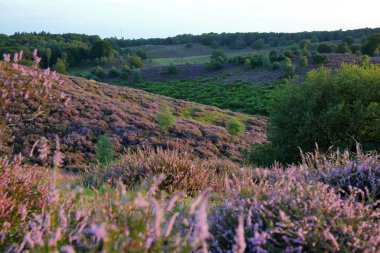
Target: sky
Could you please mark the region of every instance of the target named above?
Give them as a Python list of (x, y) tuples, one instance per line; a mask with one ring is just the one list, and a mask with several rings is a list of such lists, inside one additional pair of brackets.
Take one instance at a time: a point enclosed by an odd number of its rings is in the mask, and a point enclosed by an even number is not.
[(343, 0), (231, 0), (227, 1), (221, 0), (0, 0), (0, 33), (11, 35), (17, 32), (37, 32), (44, 31), (52, 33), (81, 33), (106, 37), (129, 38), (163, 38), (180, 34), (200, 34), (208, 32), (292, 32), (348, 29), (380, 27), (380, 0), (372, 0), (351, 1)]

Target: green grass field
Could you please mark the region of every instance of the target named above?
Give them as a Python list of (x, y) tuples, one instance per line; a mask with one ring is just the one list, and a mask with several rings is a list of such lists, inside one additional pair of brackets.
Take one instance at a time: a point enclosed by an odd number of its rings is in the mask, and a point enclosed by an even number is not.
[(280, 84), (276, 84), (258, 87), (258, 86), (252, 84), (241, 82), (237, 82), (234, 84), (226, 84), (219, 78), (203, 78), (199, 79), (182, 81), (181, 80), (161, 82), (148, 82), (144, 83), (128, 84), (128, 86), (144, 90), (150, 92), (171, 97), (218, 107), (221, 108), (243, 113), (252, 114), (268, 115), (268, 108), (269, 102), (277, 88), (284, 87)]

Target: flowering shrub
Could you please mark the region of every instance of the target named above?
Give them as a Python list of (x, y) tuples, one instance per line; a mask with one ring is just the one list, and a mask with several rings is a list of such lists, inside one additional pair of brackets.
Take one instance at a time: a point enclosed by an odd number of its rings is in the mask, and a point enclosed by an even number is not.
[(47, 207), (48, 201), (48, 188), (45, 184), (41, 184), (41, 180), (43, 180), (43, 176), (38, 172), (34, 166), (22, 165), (22, 161), (21, 158), (17, 157), (12, 161), (8, 160), (5, 156), (0, 159), (0, 251), (5, 248), (1, 246), (10, 241), (16, 242), (22, 240), (23, 236), (23, 231), (27, 226), (27, 221), (32, 214), (37, 214), (43, 209)]
[(347, 151), (342, 153), (338, 151), (336, 152), (330, 152), (327, 156), (322, 154), (317, 150), (313, 153), (309, 153), (303, 156), (304, 164), (311, 168), (316, 180), (326, 183), (335, 187), (338, 187), (347, 192), (349, 192), (351, 187), (358, 188), (362, 190), (366, 198), (380, 199), (380, 156), (376, 153), (369, 153), (365, 154), (361, 151), (361, 147), (357, 143), (357, 150), (354, 156)]
[[(209, 252), (305, 252), (378, 252), (380, 248), (380, 201), (372, 198), (364, 198), (366, 187), (362, 190), (350, 185), (347, 191), (342, 191), (340, 184), (334, 184), (335, 172), (352, 163), (362, 164), (366, 161), (372, 161), (371, 168), (378, 168), (380, 164), (377, 154), (357, 154), (353, 160), (347, 155), (306, 154), (304, 163), (286, 168), (276, 166), (270, 169), (240, 168), (232, 164), (219, 164), (213, 161), (194, 160), (178, 151), (142, 150), (127, 155), (118, 163), (109, 166), (104, 174), (108, 184), (93, 190), (83, 189), (73, 181), (67, 188), (62, 181), (56, 186), (53, 180), (38, 179), (38, 186), (32, 187), (37, 181), (20, 175), (28, 172), (10, 169), (2, 174), (1, 188), (17, 192), (17, 179), (23, 185), (28, 185), (19, 196), (24, 196), (22, 200), (16, 197), (12, 200), (15, 206), (24, 203), (36, 203), (27, 207), (28, 216), (19, 208), (6, 218), (1, 233), (0, 250), (8, 251), (51, 252), (57, 250), (64, 252), (89, 251), (128, 251)], [(368, 169), (362, 166), (355, 166), (351, 173), (342, 174), (348, 178)], [(1, 190), (0, 199), (7, 199), (10, 194)], [(118, 176), (127, 181), (127, 186), (117, 180)], [(361, 176), (356, 182), (368, 180)], [(375, 178), (378, 182), (379, 174), (373, 174)], [(137, 180), (139, 175), (146, 180)], [(169, 191), (169, 195), (161, 190)], [(152, 180), (153, 175), (159, 176)]]
[[(23, 58), (23, 51), (14, 54), (12, 64), (10, 54), (3, 54), (4, 62), (0, 62), (0, 120), (1, 124), (0, 129), (0, 138), (2, 142), (0, 145), (6, 144), (10, 139), (8, 135), (11, 129), (24, 123), (31, 122), (46, 111), (51, 101), (57, 98), (52, 89), (53, 85), (62, 85), (63, 81), (55, 71), (51, 72), (49, 68), (42, 71), (37, 68), (41, 60), (37, 55), (37, 50), (33, 51), (34, 64), (32, 68), (26, 67), (17, 63)], [(65, 99), (66, 95), (64, 92), (59, 95), (60, 99)], [(65, 105), (70, 101), (66, 99)]]

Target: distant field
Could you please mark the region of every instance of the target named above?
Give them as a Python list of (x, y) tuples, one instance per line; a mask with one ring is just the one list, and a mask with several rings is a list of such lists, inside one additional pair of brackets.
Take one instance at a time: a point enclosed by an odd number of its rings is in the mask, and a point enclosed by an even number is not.
[(204, 56), (191, 56), (187, 57), (169, 58), (163, 58), (149, 59), (144, 61), (145, 65), (148, 66), (166, 66), (172, 64), (176, 65), (185, 64), (203, 64), (207, 62), (211, 56), (207, 55), (202, 55)]
[[(208, 61), (209, 57), (214, 50), (213, 48), (199, 44), (192, 44), (192, 48), (188, 48), (183, 44), (179, 45), (149, 45), (132, 47), (128, 48), (135, 52), (139, 50), (144, 50), (146, 54), (149, 59), (145, 61), (145, 66), (164, 66), (172, 64), (176, 65), (183, 64), (203, 64)], [(264, 52), (274, 49), (278, 50), (288, 48), (286, 47), (266, 48), (258, 50), (253, 49), (249, 47), (239, 50), (234, 50), (227, 47), (223, 47), (219, 49), (222, 49), (230, 57), (241, 55), (247, 55), (251, 53)]]
[(128, 48), (133, 51), (144, 50), (148, 58), (152, 59), (163, 58), (168, 58), (187, 57), (191, 56), (210, 55), (213, 50), (211, 47), (205, 46), (201, 44), (192, 44), (191, 48), (187, 48), (183, 43), (179, 45), (149, 45), (132, 47)]
[[(176, 65), (189, 64), (203, 64), (210, 60), (210, 55), (202, 55), (200, 56), (179, 57), (171, 58), (163, 58), (149, 59), (144, 61), (145, 65), (148, 66), (166, 66), (172, 64)], [(235, 50), (235, 51), (226, 52), (226, 53), (228, 57), (241, 56), (246, 56), (252, 53), (258, 52), (260, 52), (256, 50), (256, 51), (252, 50), (244, 52)], [(259, 51), (263, 53), (264, 50)]]

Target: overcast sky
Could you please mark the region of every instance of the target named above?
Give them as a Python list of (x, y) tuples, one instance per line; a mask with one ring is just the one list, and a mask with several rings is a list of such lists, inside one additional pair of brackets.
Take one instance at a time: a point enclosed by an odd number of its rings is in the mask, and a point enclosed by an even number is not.
[(166, 37), (186, 33), (199, 34), (207, 32), (290, 32), (325, 30), (351, 29), (369, 27), (380, 27), (380, 0), (364, 0), (358, 1), (336, 0), (246, 0), (138, 0), (0, 0), (0, 33), (9, 34), (20, 32), (46, 31), (52, 33), (75, 33), (96, 34), (102, 37), (148, 38), (155, 37)]

